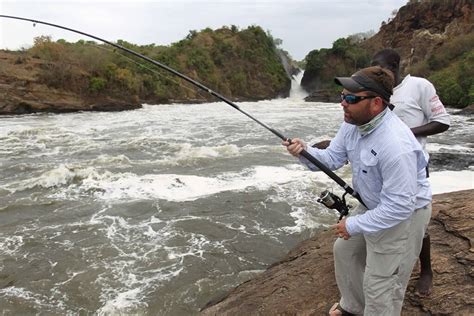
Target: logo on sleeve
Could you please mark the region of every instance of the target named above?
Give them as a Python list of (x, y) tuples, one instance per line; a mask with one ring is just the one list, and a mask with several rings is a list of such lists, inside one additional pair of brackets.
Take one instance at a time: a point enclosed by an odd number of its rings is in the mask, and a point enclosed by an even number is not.
[(439, 100), (439, 99), (438, 95), (436, 95), (432, 97), (429, 101), (431, 102), (435, 102)]
[(432, 108), (431, 111), (434, 114), (438, 114), (445, 113), (446, 111), (443, 105), (441, 103), (440, 105), (436, 105), (438, 106)]

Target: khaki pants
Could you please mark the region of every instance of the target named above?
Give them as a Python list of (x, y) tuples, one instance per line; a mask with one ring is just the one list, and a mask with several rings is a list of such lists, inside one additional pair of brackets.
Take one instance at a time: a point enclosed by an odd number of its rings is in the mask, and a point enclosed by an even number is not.
[(430, 219), (431, 218), (432, 208), (431, 203), (425, 207), (416, 210), (412, 217), (412, 224), (411, 224), (409, 240), (410, 240), (409, 246), (404, 258), (402, 260), (402, 264), (400, 268), (399, 280), (400, 281), (395, 293), (394, 306), (394, 315), (400, 315), (402, 310), (405, 291), (408, 285), (413, 268), (419, 257), (423, 243), (423, 239), (427, 230)]
[[(368, 316), (377, 315), (400, 315), (401, 308), (407, 284), (412, 270), (420, 251), (425, 228), (426, 214), (422, 216), (417, 212), (425, 208), (415, 211), (411, 217), (391, 228), (373, 234), (359, 235), (352, 236), (349, 240), (337, 239), (334, 245), (334, 256), (336, 280), (341, 296), (340, 304), (346, 311), (356, 314)], [(362, 213), (366, 210), (360, 207), (353, 213)], [(431, 207), (428, 212), (431, 214)]]

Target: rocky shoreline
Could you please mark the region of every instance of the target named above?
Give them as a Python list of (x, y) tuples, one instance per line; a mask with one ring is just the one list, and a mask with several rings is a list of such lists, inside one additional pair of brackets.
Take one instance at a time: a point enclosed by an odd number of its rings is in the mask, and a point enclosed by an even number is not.
[[(225, 295), (210, 302), (201, 311), (201, 315), (324, 315), (329, 305), (338, 300), (339, 296), (334, 276), (332, 249), (334, 237), (331, 231), (326, 230), (301, 243), (288, 253), (286, 257), (271, 266), (267, 270), (256, 277), (238, 286)], [(429, 228), (432, 245), (432, 261), (434, 276), (434, 287), (430, 297), (421, 297), (415, 294), (414, 286), (418, 278), (418, 266), (416, 266), (411, 278), (405, 299), (402, 315), (474, 315), (474, 264), (474, 250), (473, 246), (474, 232), (474, 189), (435, 195), (433, 199), (433, 213)]]

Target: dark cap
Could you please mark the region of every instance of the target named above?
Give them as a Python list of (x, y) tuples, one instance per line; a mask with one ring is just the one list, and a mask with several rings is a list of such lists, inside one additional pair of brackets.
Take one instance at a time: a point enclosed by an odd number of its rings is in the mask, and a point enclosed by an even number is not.
[(354, 92), (371, 91), (381, 96), (385, 101), (390, 102), (390, 97), (393, 93), (394, 78), (391, 72), (379, 66), (373, 66), (359, 70), (350, 77), (336, 77), (335, 80), (336, 84), (340, 85), (349, 91)]

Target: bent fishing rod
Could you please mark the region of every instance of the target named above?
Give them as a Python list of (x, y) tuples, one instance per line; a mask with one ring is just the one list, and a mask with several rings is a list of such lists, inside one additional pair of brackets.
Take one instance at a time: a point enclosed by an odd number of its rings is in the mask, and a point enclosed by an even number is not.
[[(238, 105), (231, 101), (197, 81), (173, 69), (168, 66), (130, 49), (115, 43), (81, 31), (55, 24), (38, 20), (8, 15), (0, 15), (0, 18), (5, 18), (32, 22), (34, 25), (41, 24), (65, 30), (86, 36), (107, 44), (142, 59), (179, 77), (231, 106), (277, 136), (282, 140), (291, 143), (291, 139), (286, 137), (282, 134), (254, 117), (245, 111), (241, 109)], [(318, 201), (330, 208), (336, 209), (341, 213), (341, 217), (347, 215), (348, 211), (347, 207), (339, 206), (345, 203), (344, 194), (349, 194), (357, 199), (361, 204), (366, 206), (359, 194), (355, 191), (343, 180), (321, 162), (310, 154), (304, 149), (300, 154), (322, 171), (345, 190), (342, 200), (327, 190), (325, 190)]]

